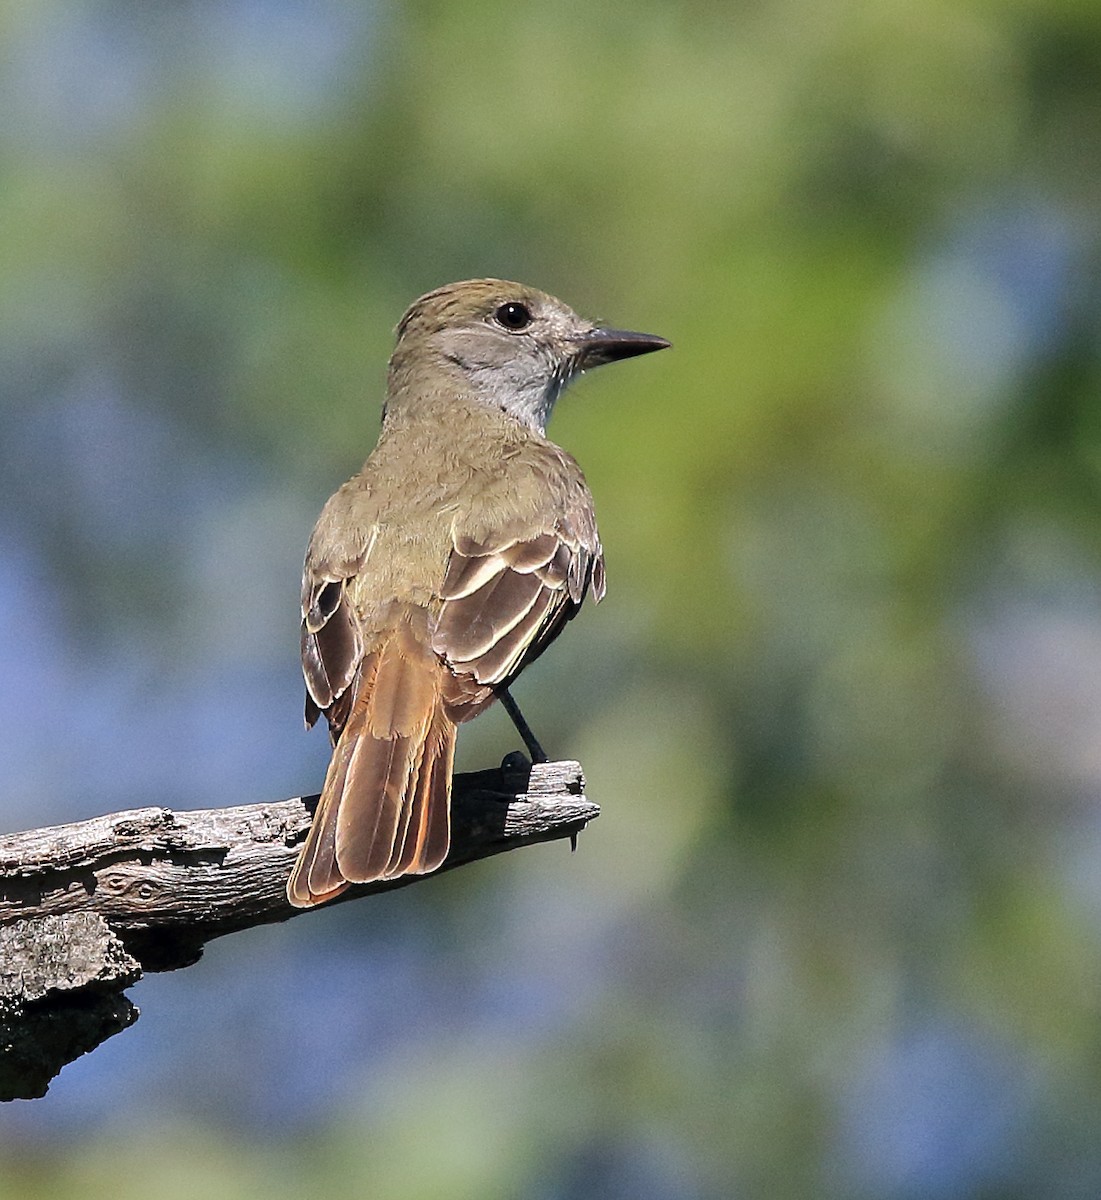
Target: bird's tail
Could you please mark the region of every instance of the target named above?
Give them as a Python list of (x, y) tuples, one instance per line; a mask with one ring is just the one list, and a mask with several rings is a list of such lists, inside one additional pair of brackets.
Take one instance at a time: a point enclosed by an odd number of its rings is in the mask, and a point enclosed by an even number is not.
[(350, 885), (433, 871), (446, 859), (450, 839), (450, 794), (457, 726), (445, 711), (443, 693), (448, 670), (404, 622), (385, 636), (361, 664), (348, 717), (333, 753), (314, 820), (287, 887), (288, 898), (295, 907), (308, 907), (331, 899)]

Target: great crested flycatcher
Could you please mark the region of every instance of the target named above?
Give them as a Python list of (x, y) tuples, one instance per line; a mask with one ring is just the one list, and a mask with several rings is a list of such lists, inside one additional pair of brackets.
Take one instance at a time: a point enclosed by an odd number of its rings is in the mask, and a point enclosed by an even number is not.
[(562, 389), (585, 368), (665, 348), (662, 337), (595, 326), (546, 293), (509, 281), (482, 279), (451, 284), (420, 297), (401, 318), (391, 359), (381, 434), (367, 462), (327, 501), (310, 539), (303, 572), (301, 649), (308, 726), (326, 714), (334, 750), (314, 820), (287, 887), (290, 903), (303, 908), (329, 900), (351, 884), (431, 872), (446, 859), (450, 838), (450, 791), (457, 727), (500, 698), (535, 758), (544, 757), (506, 690), (513, 679), (551, 643), (591, 590), (595, 602), (605, 594), (604, 565), (589, 489), (575, 460), (543, 435), (547, 420)]

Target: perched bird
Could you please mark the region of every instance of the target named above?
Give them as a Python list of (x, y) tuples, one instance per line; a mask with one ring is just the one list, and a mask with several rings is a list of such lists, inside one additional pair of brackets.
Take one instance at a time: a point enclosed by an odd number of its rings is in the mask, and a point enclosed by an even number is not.
[(288, 883), (288, 900), (301, 908), (325, 902), (352, 884), (429, 872), (445, 861), (450, 841), (450, 792), (457, 727), (501, 699), (535, 759), (545, 758), (506, 689), (514, 678), (549, 645), (591, 592), (596, 601), (605, 593), (604, 564), (589, 490), (576, 460), (544, 436), (546, 422), (560, 393), (583, 369), (668, 347), (661, 337), (604, 328), (582, 318), (549, 294), (513, 282), (483, 279), (450, 284), (420, 297), (401, 318), (390, 363), (381, 434), (366, 463), (327, 501), (310, 539), (303, 572), (301, 649), (308, 726), (325, 713), (334, 749), (311, 829)]

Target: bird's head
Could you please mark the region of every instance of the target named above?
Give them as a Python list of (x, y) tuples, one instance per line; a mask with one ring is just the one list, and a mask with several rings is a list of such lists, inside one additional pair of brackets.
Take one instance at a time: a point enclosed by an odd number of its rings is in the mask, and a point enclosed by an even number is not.
[(412, 304), (397, 327), (397, 343), (391, 361), (391, 387), (399, 375), (438, 371), (446, 378), (458, 376), (478, 399), (503, 409), (542, 433), (556, 399), (574, 376), (591, 367), (668, 347), (670, 343), (661, 337), (604, 327), (582, 318), (558, 299), (526, 285), (494, 279), (479, 279), (451, 284), (427, 293)]

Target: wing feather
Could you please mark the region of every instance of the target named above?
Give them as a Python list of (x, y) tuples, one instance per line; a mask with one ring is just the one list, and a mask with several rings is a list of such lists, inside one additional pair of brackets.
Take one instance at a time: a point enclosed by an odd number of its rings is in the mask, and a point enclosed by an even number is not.
[(307, 727), (312, 727), (322, 712), (327, 712), (334, 739), (347, 716), (348, 703), (339, 703), (354, 681), (364, 652), (359, 627), (348, 596), (347, 585), (363, 567), (379, 535), (373, 527), (361, 554), (344, 562), (317, 560), (312, 542), (303, 571), (301, 602), (301, 662), (306, 685), (305, 716)]
[(433, 633), (433, 648), (457, 674), (470, 676), (483, 688), (506, 684), (544, 649), (579, 608), (590, 589), (596, 599), (603, 595), (603, 557), (590, 509), (586, 506), (571, 521), (568, 514), (554, 523), (553, 528), (538, 529), (530, 536), (474, 539), (458, 534), (453, 537), (453, 548), (440, 594), (442, 602)]

